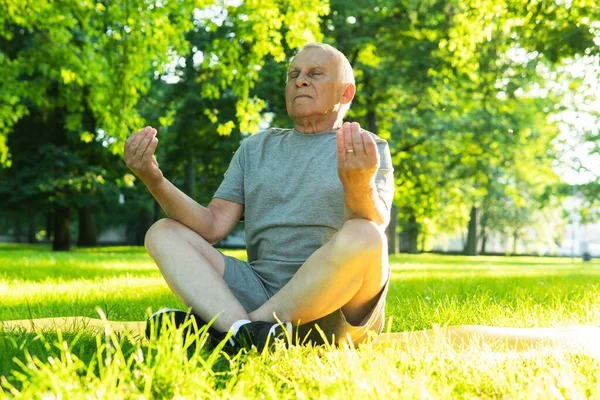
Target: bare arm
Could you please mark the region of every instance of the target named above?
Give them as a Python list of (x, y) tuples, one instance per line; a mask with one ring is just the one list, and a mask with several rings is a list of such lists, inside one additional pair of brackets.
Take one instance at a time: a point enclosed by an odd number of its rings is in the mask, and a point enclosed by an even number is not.
[(372, 221), (383, 229), (389, 224), (389, 213), (375, 186), (375, 178), (380, 162), (376, 144), (371, 135), (366, 132), (361, 131), (359, 124), (355, 122), (351, 124), (346, 122), (337, 133), (338, 173), (344, 189), (345, 213), (345, 219), (362, 218)]
[(345, 210), (345, 220), (356, 218), (363, 218), (374, 222), (383, 229), (385, 229), (389, 223), (389, 213), (384, 203), (381, 199), (374, 185), (372, 185), (361, 190), (348, 191), (344, 190)]
[(158, 201), (162, 208), (169, 218), (176, 220), (193, 230), (211, 244), (218, 242), (228, 235), (240, 219), (243, 211), (243, 205), (222, 199), (214, 198), (207, 207), (204, 207), (181, 191), (165, 178), (163, 181), (155, 185), (151, 186), (147, 185), (154, 198)]
[(125, 143), (125, 161), (127, 165), (144, 183), (169, 217), (178, 221), (192, 229), (207, 241), (213, 244), (224, 238), (233, 228), (240, 219), (243, 212), (243, 205), (222, 199), (213, 199), (207, 207), (203, 207), (177, 188), (163, 176), (154, 155), (158, 142), (156, 135), (157, 131), (151, 127), (147, 127), (133, 134)]

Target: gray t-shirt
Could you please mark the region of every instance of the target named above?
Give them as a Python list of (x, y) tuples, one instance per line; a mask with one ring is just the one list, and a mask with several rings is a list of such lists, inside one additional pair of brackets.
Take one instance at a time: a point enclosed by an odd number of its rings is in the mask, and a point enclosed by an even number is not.
[[(343, 225), (344, 209), (343, 189), (337, 169), (336, 132), (306, 134), (290, 129), (271, 128), (246, 138), (234, 155), (222, 182), (214, 197), (231, 201), (244, 205), (245, 222), (248, 262), (262, 280), (269, 292), (275, 293), (289, 281), (306, 259), (325, 243)], [(376, 185), (379, 193), (389, 212), (393, 199), (394, 191), (393, 170), (389, 148), (386, 141), (373, 134), (380, 156), (380, 168), (376, 176)]]

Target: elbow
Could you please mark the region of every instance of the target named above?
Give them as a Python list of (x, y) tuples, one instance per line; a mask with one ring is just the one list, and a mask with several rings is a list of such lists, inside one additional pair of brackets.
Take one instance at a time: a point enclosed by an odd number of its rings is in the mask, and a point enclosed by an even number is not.
[(211, 246), (213, 246), (224, 239), (226, 236), (227, 235), (218, 234), (216, 233), (204, 238)]
[(376, 224), (378, 226), (381, 231), (385, 231), (389, 225), (390, 221), (390, 218), (388, 214), (383, 214), (379, 216), (378, 217), (378, 218), (373, 219), (372, 222)]
[(217, 243), (223, 240), (228, 234), (230, 230), (226, 229), (223, 225), (219, 223), (221, 220), (219, 212), (209, 205), (206, 209), (210, 212), (205, 231), (203, 238), (209, 243), (214, 246)]
[(227, 235), (222, 232), (217, 228), (216, 224), (212, 223), (208, 227), (204, 227), (203, 232), (196, 231), (203, 239), (211, 245), (214, 245), (224, 239)]
[(382, 219), (381, 223), (379, 224), (382, 230), (386, 230), (390, 223), (390, 219), (389, 215), (386, 214)]

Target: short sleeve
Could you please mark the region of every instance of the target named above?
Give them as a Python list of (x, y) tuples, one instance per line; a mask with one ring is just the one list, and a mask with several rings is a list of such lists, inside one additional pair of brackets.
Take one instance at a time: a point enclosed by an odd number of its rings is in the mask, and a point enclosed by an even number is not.
[(378, 193), (383, 202), (385, 203), (387, 210), (390, 210), (393, 202), (395, 189), (394, 180), (394, 172), (389, 147), (387, 142), (383, 140), (377, 144), (380, 157), (380, 167), (376, 174), (375, 182)]
[(244, 142), (243, 142), (235, 153), (224, 176), (223, 180), (216, 192), (213, 198), (219, 198), (245, 205), (244, 184), (244, 167), (245, 163), (244, 150)]

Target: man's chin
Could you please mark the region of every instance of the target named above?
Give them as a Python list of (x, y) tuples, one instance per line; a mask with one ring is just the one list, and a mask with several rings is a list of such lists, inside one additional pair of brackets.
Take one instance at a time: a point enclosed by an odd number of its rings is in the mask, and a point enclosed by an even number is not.
[(297, 109), (287, 114), (293, 119), (296, 119), (301, 118), (301, 119), (313, 117), (319, 115), (319, 113), (318, 113), (313, 110), (309, 109), (301, 109), (299, 110)]

